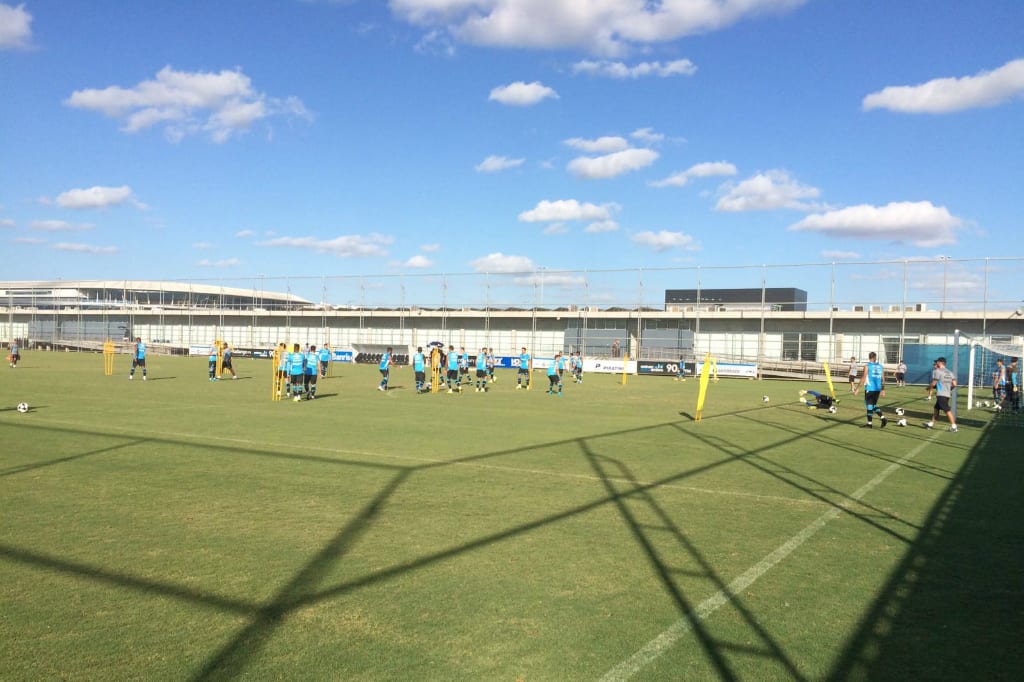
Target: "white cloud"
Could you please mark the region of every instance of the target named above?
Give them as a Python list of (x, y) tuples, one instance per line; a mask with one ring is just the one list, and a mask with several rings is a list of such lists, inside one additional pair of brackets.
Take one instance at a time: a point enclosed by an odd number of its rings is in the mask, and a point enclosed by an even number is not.
[(584, 228), (584, 232), (589, 233), (598, 233), (611, 232), (619, 230), (619, 226), (617, 222), (612, 220), (595, 221)]
[(441, 250), (441, 245), (434, 243), (432, 244), (425, 244), (420, 247), (420, 250), (426, 253), (433, 253), (437, 252)]
[(863, 256), (859, 253), (851, 251), (829, 250), (825, 250), (820, 253), (822, 257), (829, 260), (854, 260), (859, 259)]
[(785, 11), (803, 4), (807, 0), (756, 0), (644, 2), (636, 0), (469, 0), (390, 0), (390, 9), (396, 17), (429, 30), (445, 28), (455, 40), (481, 45), (551, 49), (575, 47), (610, 56), (624, 54), (631, 46), (670, 42), (682, 37), (718, 30), (757, 14)]
[(24, 4), (13, 6), (0, 3), (0, 49), (25, 49), (31, 47), (32, 37), (31, 23), (33, 19), (32, 15), (24, 9)]
[(76, 90), (65, 102), (68, 106), (95, 111), (122, 121), (122, 131), (135, 132), (161, 125), (168, 140), (179, 141), (189, 135), (205, 133), (215, 142), (221, 143), (238, 134), (248, 130), (255, 122), (275, 116), (311, 119), (310, 115), (301, 101), (295, 97), (275, 98), (254, 90), (250, 79), (239, 70), (223, 70), (218, 73), (176, 71), (168, 65), (158, 72), (155, 79), (143, 81), (129, 89), (113, 85), (103, 89)]
[(533, 261), (525, 256), (506, 255), (496, 252), (469, 262), (476, 272), (497, 273), (522, 273), (529, 272), (535, 269)]
[(518, 220), (524, 222), (574, 221), (579, 220), (605, 220), (610, 219), (612, 212), (616, 207), (613, 203), (599, 206), (591, 203), (581, 203), (574, 199), (552, 201), (542, 200), (533, 209), (519, 213)]
[(52, 245), (53, 249), (63, 251), (101, 255), (110, 254), (118, 253), (118, 247), (114, 246), (97, 246), (80, 243), (73, 243), (62, 242)]
[(256, 233), (252, 230), (244, 229), (236, 232), (233, 236), (240, 238), (249, 238), (255, 236)]
[(39, 244), (43, 244), (48, 243), (46, 239), (34, 237), (23, 237), (17, 237), (12, 240), (13, 243), (34, 245)]
[(503, 156), (492, 155), (487, 157), (479, 164), (475, 168), (476, 171), (482, 173), (492, 173), (521, 166), (524, 162), (524, 159), (514, 159)]
[(543, 234), (548, 236), (567, 233), (569, 228), (562, 222), (554, 222), (547, 225), (542, 231)]
[(573, 174), (584, 179), (606, 179), (643, 168), (653, 163), (660, 155), (651, 149), (628, 149), (597, 157), (579, 157), (572, 160), (566, 168)]
[(386, 256), (388, 252), (386, 247), (394, 241), (392, 237), (376, 234), (367, 235), (347, 235), (325, 240), (312, 237), (279, 237), (258, 243), (259, 246), (300, 248), (334, 255), (341, 257), (365, 257)]
[(576, 137), (565, 140), (564, 144), (587, 153), (596, 153), (605, 154), (624, 150), (629, 148), (629, 143), (625, 138), (618, 136), (603, 136), (595, 139), (588, 139)]
[(235, 267), (240, 265), (241, 261), (236, 258), (231, 258), (227, 259), (217, 260), (216, 261), (208, 259), (202, 259), (195, 264), (200, 267), (207, 267), (218, 268)]
[(808, 216), (788, 228), (793, 231), (807, 231), (821, 233), (831, 237), (873, 240), (900, 241), (927, 248), (957, 243), (955, 230), (963, 224), (963, 220), (953, 215), (944, 207), (938, 207), (927, 201), (914, 202), (894, 202), (883, 206), (859, 205)]
[(995, 70), (961, 78), (938, 78), (916, 86), (890, 86), (864, 97), (862, 104), (863, 110), (884, 109), (905, 113), (927, 113), (940, 114), (975, 108), (996, 106), (1024, 94), (1024, 58), (1008, 62)]
[(428, 258), (422, 255), (414, 255), (404, 262), (404, 266), (408, 268), (420, 269), (433, 268), (434, 262)]
[(681, 75), (690, 76), (696, 73), (697, 67), (688, 59), (681, 59), (669, 62), (643, 62), (630, 66), (620, 61), (603, 61), (583, 60), (572, 65), (572, 73), (580, 73), (588, 75), (622, 79), (629, 78), (633, 79), (650, 76), (666, 77)]
[(531, 106), (547, 98), (559, 99), (556, 91), (537, 81), (528, 84), (522, 81), (518, 81), (508, 85), (496, 87), (490, 91), (489, 100), (512, 106)]
[(70, 223), (66, 221), (58, 220), (38, 220), (30, 222), (30, 229), (38, 231), (53, 232), (61, 232), (84, 231), (93, 229), (94, 225), (86, 223)]
[(819, 198), (820, 190), (814, 187), (802, 184), (783, 170), (770, 170), (747, 179), (734, 186), (726, 186), (728, 191), (719, 200), (715, 208), (721, 211), (744, 211), (781, 209), (814, 210), (821, 208), (820, 204), (810, 203), (806, 200)]
[(630, 238), (633, 242), (653, 249), (660, 252), (675, 249), (680, 249), (688, 251), (696, 251), (700, 249), (695, 243), (692, 236), (679, 232), (671, 232), (663, 230), (658, 232), (646, 231), (635, 234)]
[(74, 189), (61, 193), (56, 200), (57, 205), (63, 208), (79, 209), (98, 208), (104, 208), (130, 202), (140, 208), (147, 208), (144, 204), (134, 199), (132, 189), (128, 186), (124, 185), (119, 187), (108, 187), (96, 186), (84, 189)]
[(2, 218), (4, 219), (0, 219), (0, 228), (11, 228), (15, 227), (15, 220), (7, 218)]
[(696, 164), (684, 171), (676, 173), (661, 180), (650, 182), (650, 186), (658, 188), (670, 186), (680, 187), (684, 186), (693, 178), (720, 176), (731, 176), (737, 174), (737, 169), (733, 164), (723, 161), (719, 162), (707, 162)]
[(665, 138), (664, 134), (655, 132), (651, 127), (644, 127), (631, 132), (630, 137), (639, 140), (645, 144), (652, 145), (662, 142)]

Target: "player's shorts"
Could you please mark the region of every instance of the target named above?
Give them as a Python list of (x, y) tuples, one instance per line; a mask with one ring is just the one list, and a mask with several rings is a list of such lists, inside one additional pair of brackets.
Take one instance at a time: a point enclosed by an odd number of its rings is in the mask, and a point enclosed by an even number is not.
[(132, 367), (141, 367), (146, 368), (146, 362), (145, 358), (133, 358)]
[(523, 376), (527, 376), (529, 373), (529, 368), (520, 366), (518, 370), (518, 374)]
[(864, 400), (866, 405), (874, 406), (877, 405), (880, 395), (881, 391), (865, 391), (864, 396)]
[(421, 383), (425, 381), (425, 372), (421, 370), (419, 371), (415, 371), (415, 381)]
[(389, 375), (389, 371), (388, 367), (383, 369), (379, 369), (380, 374), (383, 378), (387, 378)]
[(449, 369), (446, 376), (450, 380), (458, 380), (458, 369)]
[(895, 377), (897, 381), (902, 382), (905, 380), (905, 373), (896, 373)]
[(231, 358), (226, 358), (222, 360), (222, 368), (224, 369), (228, 369), (228, 370), (232, 369), (232, 362)]
[(935, 410), (940, 410), (947, 413), (951, 412), (949, 400), (950, 400), (949, 396), (937, 396), (935, 400)]
[(479, 379), (485, 378), (487, 375), (487, 371), (483, 369), (480, 369), (476, 370), (476, 377)]
[(320, 361), (319, 363), (320, 371), (321, 375), (326, 376), (326, 374), (328, 367), (328, 361)]
[(548, 375), (549, 381), (549, 382), (552, 386), (556, 385), (559, 381), (560, 377), (556, 374), (550, 374), (552, 375)]
[(304, 378), (303, 380), (304, 375), (301, 373), (290, 374), (290, 382), (295, 385), (299, 385), (303, 384)]

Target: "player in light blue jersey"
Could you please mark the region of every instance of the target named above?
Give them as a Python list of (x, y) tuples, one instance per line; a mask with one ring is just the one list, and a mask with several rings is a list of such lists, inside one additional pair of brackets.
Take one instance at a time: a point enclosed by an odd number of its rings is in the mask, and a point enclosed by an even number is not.
[(557, 395), (562, 396), (562, 384), (561, 380), (562, 362), (561, 364), (562, 357), (561, 353), (556, 353), (547, 370), (547, 374), (549, 382), (549, 388), (546, 394), (555, 394), (557, 389)]
[(446, 378), (449, 394), (456, 390), (461, 392), (461, 385), (459, 381), (459, 358), (455, 351), (454, 345), (450, 345), (447, 357), (447, 369)]
[(216, 341), (211, 347), (208, 357), (208, 369), (209, 381), (216, 381), (220, 378), (216, 376), (216, 366), (218, 354), (218, 345)]
[[(877, 356), (875, 352), (869, 352), (869, 360), (864, 369), (859, 388), (864, 390), (864, 397), (866, 412), (866, 422), (861, 428), (873, 428), (873, 416), (879, 415), (882, 429), (887, 425), (887, 419), (877, 404), (879, 397), (884, 397), (884, 366), (876, 361)], [(855, 396), (858, 389), (854, 389)]]
[(319, 377), (326, 378), (328, 370), (328, 366), (331, 359), (331, 352), (328, 346), (326, 344), (318, 350)]
[(570, 367), (571, 373), (576, 384), (581, 384), (583, 380), (583, 362), (580, 350), (577, 351), (570, 356)]
[(316, 392), (319, 364), (319, 356), (316, 345), (311, 345), (309, 350), (305, 355), (305, 364), (303, 380), (303, 387), (304, 397), (308, 400), (313, 400), (316, 396)]
[(425, 369), (426, 363), (422, 347), (418, 347), (413, 356), (412, 364), (414, 369), (416, 390), (417, 394), (423, 393), (425, 384)]
[(137, 367), (142, 367), (142, 378), (144, 382), (147, 378), (146, 359), (146, 344), (137, 336), (134, 348), (132, 362), (129, 379), (132, 380)]
[(469, 374), (470, 363), (469, 356), (465, 348), (466, 347), (461, 347), (458, 359), (459, 375), (459, 383), (469, 385), (470, 381)]
[(527, 351), (526, 347), (522, 347), (519, 357), (519, 365), (517, 373), (517, 382), (516, 389), (518, 390), (524, 387), (524, 382), (526, 388), (530, 390), (530, 375), (532, 368), (532, 360), (531, 356)]
[(476, 392), (487, 392), (487, 348), (481, 348), (476, 357), (475, 368), (476, 375), (475, 380), (475, 388)]
[(306, 357), (298, 343), (294, 343), (292, 352), (287, 355), (287, 369), (289, 376), (289, 388), (293, 401), (297, 402), (301, 401), (304, 384), (305, 361)]
[(233, 368), (232, 358), (233, 356), (233, 352), (230, 346), (226, 342), (223, 347), (221, 363), (222, 375), (225, 370), (230, 372), (233, 380), (237, 380), (238, 376)]
[(489, 382), (493, 383), (497, 381), (494, 372), (496, 364), (496, 358), (493, 348), (487, 348), (486, 365)]
[(386, 351), (382, 356), (379, 366), (379, 370), (382, 377), (377, 390), (385, 392), (388, 390), (388, 385), (389, 375), (392, 359), (393, 347), (388, 347)]

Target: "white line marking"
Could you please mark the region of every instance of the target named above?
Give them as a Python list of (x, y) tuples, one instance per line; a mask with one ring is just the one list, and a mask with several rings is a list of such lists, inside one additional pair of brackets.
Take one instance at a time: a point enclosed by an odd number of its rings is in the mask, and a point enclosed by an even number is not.
[(628, 679), (652, 662), (673, 646), (692, 629), (692, 622), (706, 618), (744, 591), (833, 520), (854, 502), (858, 502), (892, 474), (917, 455), (937, 437), (934, 433), (929, 439), (921, 443), (901, 459), (891, 464), (856, 491), (838, 507), (833, 507), (741, 574), (726, 586), (700, 604), (687, 616), (677, 621), (630, 657), (612, 668), (601, 678), (601, 682), (609, 682)]

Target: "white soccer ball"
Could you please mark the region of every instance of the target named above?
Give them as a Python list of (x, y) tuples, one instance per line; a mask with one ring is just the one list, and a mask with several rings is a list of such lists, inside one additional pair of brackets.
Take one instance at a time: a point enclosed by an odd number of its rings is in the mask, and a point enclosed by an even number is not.
[(904, 427), (908, 426), (907, 425), (907, 420), (904, 418), (900, 418), (897, 422), (897, 426)]
[(764, 403), (768, 403), (769, 401), (769, 396), (767, 395), (763, 395), (762, 398), (762, 402)]
[(1003, 409), (1001, 405), (999, 404), (995, 404), (994, 409), (996, 411), (1000, 411)]
[(828, 408), (829, 413), (835, 414), (836, 412), (837, 414), (837, 410), (836, 406), (833, 405)]
[(895, 412), (897, 416), (904, 416), (905, 414), (905, 409), (901, 407), (895, 408)]
[(16, 407), (17, 411), (21, 413), (25, 413), (29, 411), (30, 407), (28, 403), (24, 402), (20, 402)]

